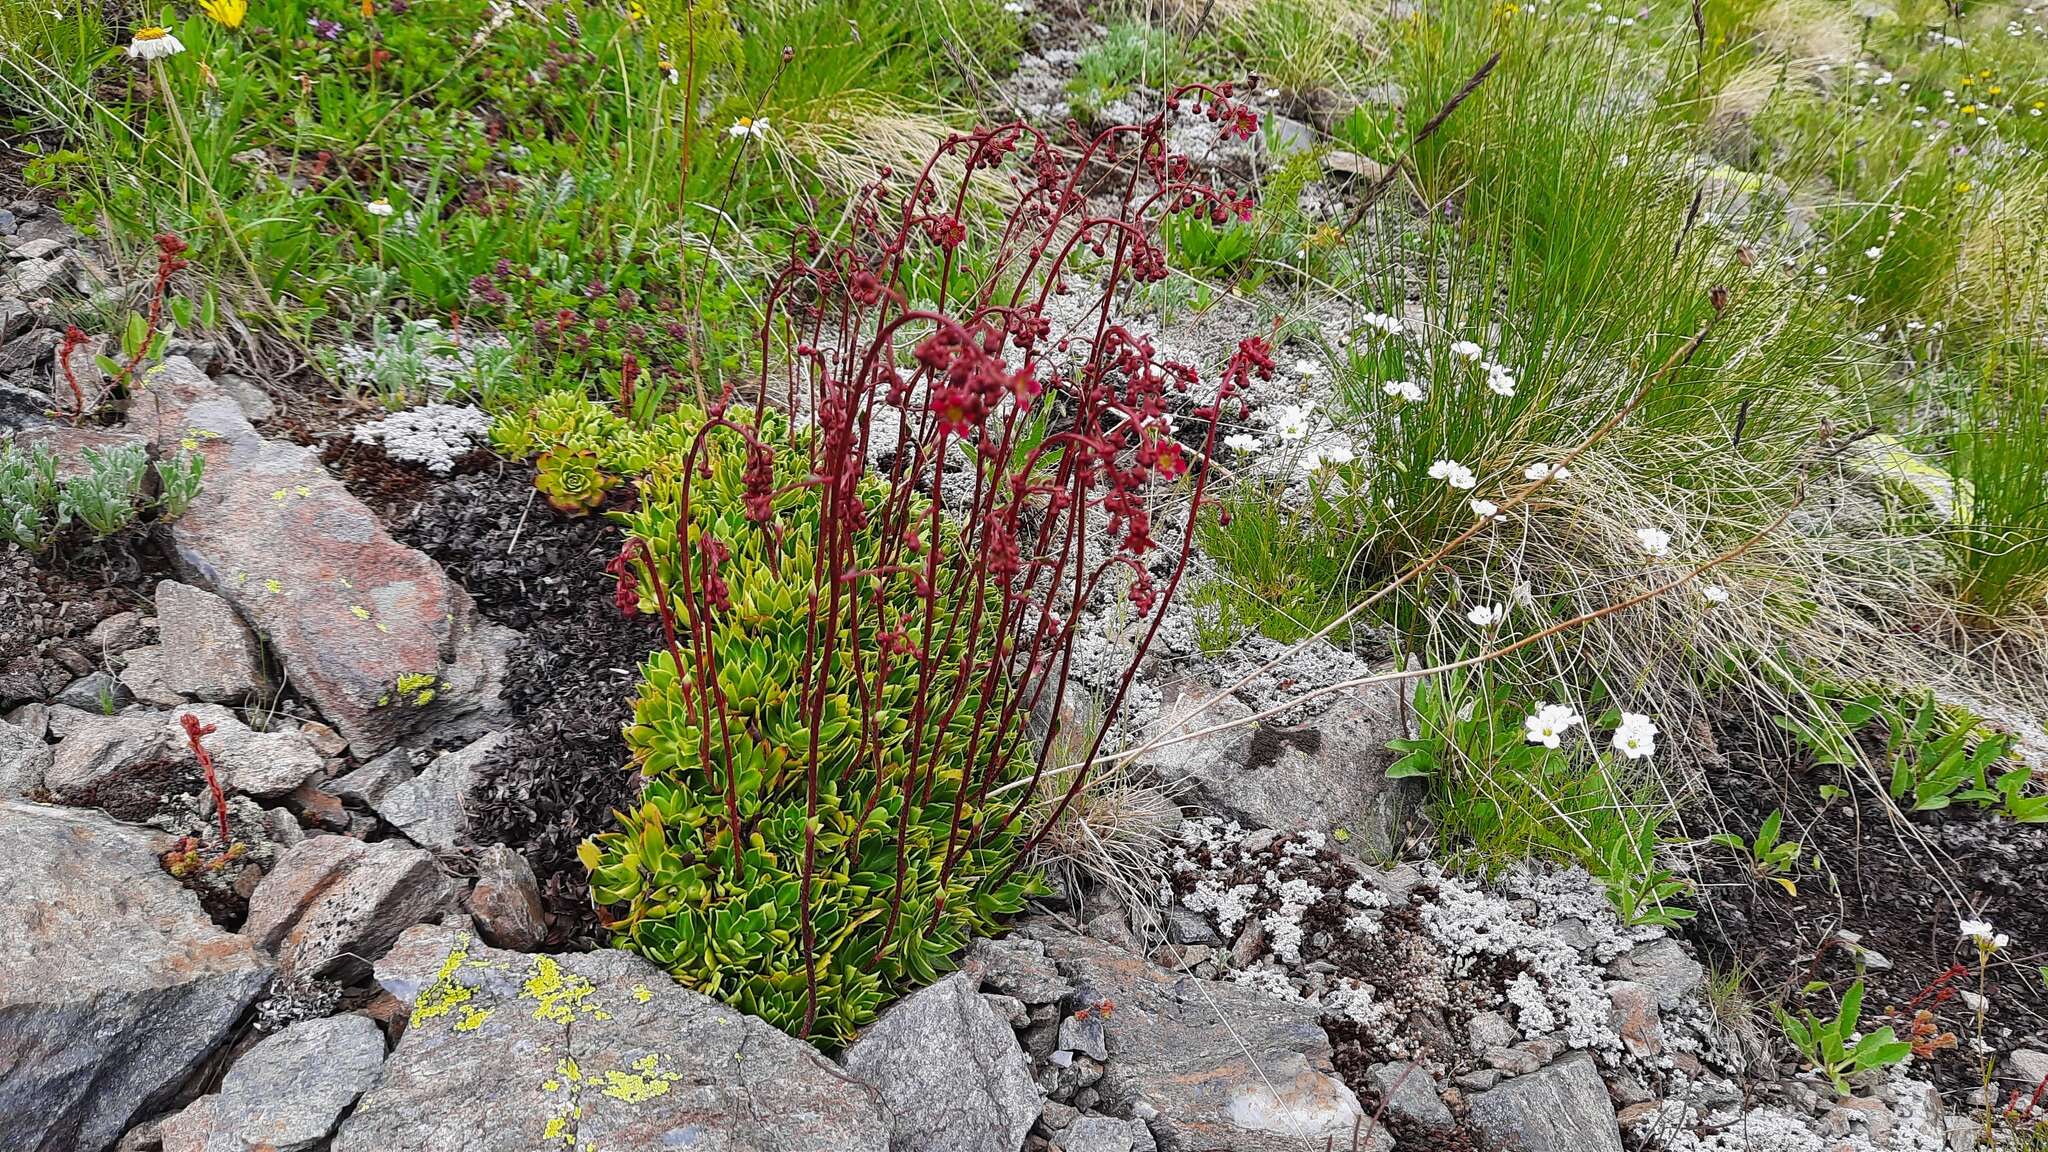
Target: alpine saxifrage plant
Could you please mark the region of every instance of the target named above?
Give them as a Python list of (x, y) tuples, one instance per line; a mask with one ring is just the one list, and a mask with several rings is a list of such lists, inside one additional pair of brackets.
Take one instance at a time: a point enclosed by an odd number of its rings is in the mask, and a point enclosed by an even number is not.
[[(829, 1047), (843, 1044), (891, 998), (940, 976), (974, 933), (1019, 909), (1036, 881), (1019, 863), (1082, 788), (1184, 572), (1220, 410), (1273, 368), (1265, 342), (1245, 339), (1211, 387), (1116, 320), (1127, 287), (1167, 275), (1157, 224), (1170, 213), (1249, 217), (1250, 199), (1194, 180), (1188, 160), (1166, 151), (1165, 116), (1107, 130), (1068, 153), (1023, 124), (951, 136), (906, 186), (886, 172), (852, 201), (850, 241), (803, 237), (771, 289), (754, 397), (659, 423), (666, 450), (652, 453), (616, 572), (623, 609), (660, 614), (666, 643), (648, 660), (627, 740), (646, 786), (639, 805), (583, 849), (595, 900), (620, 945), (643, 953), (691, 986)], [(1117, 597), (1127, 597), (1138, 623), (1105, 708), (1081, 710), (1069, 696), (1079, 640)], [(1205, 115), (1231, 137), (1248, 138), (1256, 121), (1226, 87), (1177, 90), (1168, 113)], [(969, 189), (1007, 174), (1015, 201), (990, 223), (969, 211)], [(1153, 502), (1171, 485), (1190, 510), (1166, 541), (1154, 540)], [(1088, 750), (1078, 764), (1050, 763), (1053, 737)], [(1094, 731), (1078, 742), (1054, 718), (1087, 714)]]

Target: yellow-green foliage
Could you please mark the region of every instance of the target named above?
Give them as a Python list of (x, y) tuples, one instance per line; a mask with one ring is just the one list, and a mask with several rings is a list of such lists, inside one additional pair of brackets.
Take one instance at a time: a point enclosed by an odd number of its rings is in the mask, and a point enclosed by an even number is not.
[[(622, 827), (583, 846), (595, 901), (608, 912), (618, 945), (641, 952), (690, 987), (800, 1033), (808, 1010), (802, 915), (811, 721), (804, 694), (821, 670), (812, 623), (814, 571), (819, 515), (806, 447), (778, 419), (765, 435), (777, 447), (774, 537), (744, 516), (743, 442), (725, 429), (709, 437), (703, 471), (692, 476), (689, 536), (694, 557), (706, 531), (731, 550), (718, 571), (729, 587), (729, 607), (715, 611), (710, 640), (728, 722), (704, 728), (691, 701), (698, 682), (694, 667), (680, 674), (666, 649), (648, 659), (627, 741), (646, 786), (638, 807), (620, 814)], [(818, 726), (816, 846), (810, 893), (818, 998), (810, 1038), (827, 1046), (843, 1044), (892, 997), (938, 978), (974, 932), (1019, 909), (1030, 884), (1025, 874), (1005, 876), (1016, 857), (1009, 832), (964, 844), (943, 886), (940, 879), (977, 715), (1001, 702), (969, 700), (947, 723), (926, 722), (921, 753), (912, 753), (916, 666), (896, 656), (876, 699), (868, 699), (877, 659), (875, 634), (864, 625), (862, 636), (837, 635)], [(685, 452), (672, 449), (642, 481), (640, 507), (620, 517), (633, 537), (649, 543), (682, 620), (678, 535)], [(907, 574), (864, 580), (852, 590), (882, 598), (889, 623), (918, 635), (926, 616)], [(958, 634), (941, 628), (932, 696), (943, 699), (967, 652)], [(687, 409), (645, 436), (677, 436), (698, 419)], [(735, 845), (725, 800), (730, 778), (745, 842)], [(870, 565), (881, 542), (863, 533), (854, 544), (858, 564)], [(655, 611), (654, 590), (642, 571), (640, 608)], [(1025, 767), (1014, 748), (1002, 759), (1004, 779)], [(980, 814), (967, 802), (960, 827), (971, 828)], [(865, 491), (871, 505), (885, 494), (878, 480)], [(694, 583), (702, 589), (703, 565), (693, 559)], [(975, 764), (989, 763), (986, 733)], [(922, 765), (938, 769), (907, 787)], [(685, 634), (684, 659), (696, 663)]]

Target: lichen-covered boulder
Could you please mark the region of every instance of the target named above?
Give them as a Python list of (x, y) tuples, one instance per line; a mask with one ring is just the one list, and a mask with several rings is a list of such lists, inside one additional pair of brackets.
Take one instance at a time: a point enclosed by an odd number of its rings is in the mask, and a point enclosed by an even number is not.
[(681, 986), (642, 958), (620, 951), (534, 956), (489, 948), (465, 932), (424, 924), (409, 930), (375, 969), (381, 986), (410, 1008), (410, 1021), (377, 1086), (364, 1096), (333, 1142), (333, 1152), (528, 1152), (536, 1148), (600, 1148), (613, 1152), (689, 1149), (693, 1152), (882, 1152), (890, 1146), (890, 1124), (878, 1095), (799, 1040)]
[(269, 963), (247, 939), (216, 928), (195, 899), (163, 870), (158, 857), (170, 838), (93, 812), (0, 800), (0, 972), (0, 1148), (41, 1152), (95, 1152), (112, 1146), (129, 1126), (164, 1105), (209, 1058), (270, 978)]

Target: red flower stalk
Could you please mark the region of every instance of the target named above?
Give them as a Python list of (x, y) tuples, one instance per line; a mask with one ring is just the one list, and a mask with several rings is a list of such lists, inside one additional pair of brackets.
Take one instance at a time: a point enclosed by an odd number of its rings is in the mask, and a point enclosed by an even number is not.
[(58, 353), (58, 364), (74, 396), (75, 418), (82, 419), (85, 414), (85, 398), (71, 364), (72, 354), (89, 339), (88, 335), (74, 324), (67, 327), (63, 342)]
[(201, 767), (215, 806), (219, 823), (222, 851), (228, 851), (231, 841), (225, 795), (219, 783), (212, 757), (203, 744), (201, 738), (216, 731), (216, 726), (202, 724), (196, 716), (188, 712), (180, 717), (191, 748)]
[[(1174, 212), (1225, 218), (1249, 211), (1249, 199), (1196, 181), (1187, 159), (1167, 152), (1164, 116), (1107, 130), (1069, 156), (1029, 125), (1016, 124), (949, 136), (906, 187), (887, 175), (855, 199), (846, 241), (801, 235), (767, 297), (751, 426), (721, 405), (697, 436), (681, 474), (681, 535), (668, 555), (672, 597), (644, 540), (639, 543), (679, 676), (687, 673), (706, 774), (733, 763), (710, 628), (726, 597), (720, 568), (741, 543), (725, 523), (715, 538), (692, 514), (692, 485), (708, 472), (703, 453), (713, 427), (737, 432), (746, 440), (745, 519), (772, 550), (783, 535), (774, 506), (774, 451), (804, 453), (818, 502), (807, 650), (794, 694), (813, 733), (801, 761), (810, 804), (799, 890), (811, 1014), (816, 1012), (816, 948), (810, 915), (819, 867), (820, 726), (848, 666), (873, 701), (907, 674), (914, 682), (905, 736), (861, 710), (855, 761), (902, 757), (893, 786), (928, 803), (937, 782), (957, 773), (933, 925), (954, 870), (978, 843), (1008, 835), (1033, 803), (1048, 801), (1050, 826), (1081, 791), (1186, 569), (1197, 517), (1186, 514), (1169, 539), (1155, 539), (1153, 508), (1163, 488), (1201, 507), (1224, 405), (1274, 373), (1271, 347), (1248, 338), (1210, 385), (1114, 318), (1128, 286), (1167, 275), (1158, 222)], [(1033, 725), (1032, 716), (1060, 716), (1080, 671), (1075, 649), (1115, 598), (1127, 595), (1141, 616), (1135, 640), (1114, 668), (1089, 668), (1090, 686), (1106, 698), (1077, 767), (1048, 763), (1057, 726)], [(940, 165), (984, 179), (1006, 173), (1015, 203), (973, 261), (969, 178), (941, 187)], [(1190, 87), (1169, 95), (1173, 110), (1201, 112), (1234, 136), (1254, 131), (1257, 118), (1222, 88)], [(898, 870), (882, 946), (890, 948), (905, 898), (904, 849), (913, 803), (894, 805)], [(810, 414), (809, 426), (786, 449), (764, 442), (765, 411), (777, 391), (785, 411)], [(875, 788), (840, 851), (853, 860), (884, 790)], [(873, 589), (890, 580), (913, 594), (922, 610), (900, 615)], [(724, 774), (736, 870), (743, 842), (730, 768)], [(915, 294), (936, 304), (912, 307), (909, 276), (937, 269)], [(1078, 249), (1104, 261), (1084, 273), (1068, 264)], [(1078, 308), (1063, 300), (1053, 321), (1047, 303), (1083, 287)], [(1181, 416), (1186, 439), (1169, 434), (1169, 413)], [(888, 484), (864, 487), (874, 460)]]

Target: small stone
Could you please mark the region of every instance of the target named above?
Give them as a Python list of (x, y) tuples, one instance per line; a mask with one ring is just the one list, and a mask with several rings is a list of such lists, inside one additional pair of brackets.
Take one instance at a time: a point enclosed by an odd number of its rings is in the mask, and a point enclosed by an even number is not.
[(1081, 1053), (1097, 1060), (1107, 1060), (1103, 1022), (1096, 1011), (1090, 1010), (1085, 1017), (1070, 1013), (1060, 1020), (1058, 1043), (1060, 1049)]
[(1479, 1012), (1467, 1020), (1467, 1035), (1471, 1046), (1475, 1051), (1482, 1052), (1495, 1048), (1512, 1046), (1518, 1038), (1516, 1031), (1502, 1014), (1491, 1012)]
[(253, 424), (260, 424), (272, 419), (275, 413), (275, 404), (264, 390), (253, 382), (241, 376), (233, 374), (224, 374), (214, 378), (214, 382), (241, 410), (246, 419)]
[(2030, 1084), (2038, 1084), (2048, 1079), (2048, 1053), (2036, 1049), (2022, 1048), (2012, 1051), (2005, 1062), (2000, 1065), (2000, 1075), (2007, 1079), (2014, 1079)]
[(1172, 943), (1187, 945), (1219, 945), (1223, 942), (1207, 917), (1176, 903), (1165, 911), (1167, 937)]
[(502, 734), (490, 734), (457, 751), (442, 754), (414, 779), (394, 786), (372, 804), (378, 814), (405, 833), (417, 845), (443, 851), (453, 850), (466, 831), (468, 798), (483, 762), (503, 740)]
[(1014, 1028), (1025, 1028), (1030, 1022), (1029, 1008), (1018, 998), (1002, 994), (985, 992), (981, 994), (1000, 1017), (1004, 1019)]
[(1231, 967), (1238, 969), (1250, 968), (1266, 945), (1262, 922), (1256, 918), (1247, 920), (1231, 947), (1230, 954)]
[(1408, 1123), (1431, 1131), (1442, 1132), (1454, 1129), (1457, 1123), (1438, 1093), (1435, 1080), (1428, 1069), (1417, 1063), (1394, 1063), (1375, 1066), (1369, 1070), (1369, 1077), (1384, 1103), (1388, 1120)]
[(1558, 1057), (1565, 1049), (1563, 1042), (1553, 1036), (1547, 1035), (1529, 1038), (1514, 1046), (1520, 1050), (1526, 1052), (1535, 1057), (1540, 1063), (1547, 1064)]
[(136, 699), (148, 704), (163, 707), (176, 707), (190, 702), (186, 696), (169, 688), (165, 681), (164, 650), (160, 645), (145, 645), (127, 651), (123, 658), (125, 666), (119, 674), (119, 682)]
[(1562, 917), (1557, 920), (1552, 927), (1553, 934), (1566, 945), (1583, 954), (1589, 953), (1595, 948), (1596, 944), (1589, 927), (1584, 921), (1573, 917)]
[(1649, 986), (1656, 995), (1658, 1006), (1666, 1009), (1674, 1007), (1699, 990), (1704, 984), (1704, 968), (1686, 952), (1676, 940), (1666, 937), (1639, 946), (1611, 963), (1608, 970), (1615, 977)]
[(1628, 981), (1611, 981), (1606, 985), (1611, 1005), (1611, 1019), (1627, 1050), (1637, 1057), (1651, 1058), (1661, 1055), (1663, 1048), (1661, 1024), (1654, 991), (1646, 985)]
[(56, 240), (48, 238), (40, 238), (23, 242), (15, 247), (9, 254), (9, 258), (17, 261), (46, 259), (63, 251), (64, 245)]
[(224, 789), (267, 799), (282, 798), (325, 769), (323, 760), (298, 731), (256, 732), (240, 722), (230, 710), (219, 705), (203, 704), (180, 708), (169, 715), (177, 738), (183, 738), (182, 717), (189, 714), (215, 730), (201, 739), (211, 755)]
[(1374, 182), (1383, 178), (1387, 170), (1385, 165), (1376, 160), (1358, 153), (1345, 150), (1332, 150), (1323, 156), (1323, 166), (1326, 171), (1340, 175), (1358, 178), (1368, 182)]
[(1009, 937), (976, 939), (971, 946), (964, 968), (983, 988), (1014, 996), (1031, 1005), (1046, 1005), (1062, 1001), (1075, 987), (1047, 956), (1042, 942), (1013, 934)]
[(889, 1145), (893, 1152), (1015, 1152), (1039, 1116), (1040, 1101), (1029, 1063), (1010, 1028), (975, 991), (971, 978), (958, 972), (904, 999), (883, 1013), (846, 1052), (842, 1061), (848, 1073), (872, 1087), (888, 1106), (892, 1129)]
[(40, 736), (23, 727), (0, 720), (0, 799), (20, 798), (40, 789), (53, 760), (51, 749)]
[[(0, 277), (10, 284), (13, 292), (24, 299), (44, 295), (68, 268), (68, 263), (61, 253), (55, 259), (28, 259), (15, 264), (10, 273)], [(61, 335), (45, 328), (54, 338), (36, 359), (18, 365), (9, 363), (6, 357), (7, 349), (0, 349), (0, 371), (17, 371), (25, 367), (32, 367), (47, 359), (61, 341)]]
[(1063, 1152), (1131, 1152), (1132, 1144), (1129, 1122), (1100, 1115), (1082, 1115), (1072, 1122), (1054, 1145)]
[(533, 951), (547, 938), (547, 921), (534, 872), (521, 853), (500, 844), (484, 850), (478, 857), (478, 878), (470, 899), (471, 913), (482, 939), (494, 946), (519, 951)]
[(229, 602), (205, 590), (169, 580), (159, 582), (155, 594), (160, 643), (171, 656), (165, 663), (165, 684), (175, 691), (211, 703), (233, 703), (264, 692), (268, 686), (262, 667), (260, 644)]
[[(349, 825), (349, 817), (340, 799), (325, 791), (309, 780), (296, 788), (285, 800), (291, 812), (296, 813), (306, 826), (335, 831), (346, 831)], [(295, 830), (299, 825), (293, 822), (292, 826)]]
[(51, 736), (50, 707), (40, 702), (32, 702), (9, 710), (0, 718), (27, 732), (40, 742)]
[(1518, 1048), (1495, 1047), (1486, 1051), (1484, 1058), (1489, 1067), (1493, 1068), (1508, 1076), (1520, 1076), (1534, 1073), (1543, 1067), (1543, 1061), (1533, 1054)]
[(398, 748), (384, 754), (349, 773), (322, 783), (321, 788), (344, 800), (352, 800), (364, 806), (374, 808), (384, 795), (397, 786), (411, 781), (416, 777), (411, 764), (412, 754), (408, 749)]
[(1152, 954), (1153, 962), (1171, 970), (1193, 970), (1211, 959), (1215, 949), (1201, 944), (1164, 944), (1155, 949)]
[(86, 712), (110, 716), (122, 706), (135, 698), (113, 673), (101, 671), (75, 679), (51, 700), (52, 704), (75, 708)]
[(347, 752), (348, 742), (331, 727), (318, 721), (309, 720), (300, 724), (300, 732), (323, 757), (331, 759), (342, 756)]
[(252, 896), (243, 932), (279, 958), (281, 971), (309, 978), (335, 973), (350, 977), (378, 959), (407, 928), (438, 916), (449, 901), (449, 888), (430, 854), (391, 842), (368, 844), (343, 836), (317, 836), (302, 842), (280, 858)]
[(18, 300), (8, 299), (0, 299), (0, 346), (36, 327), (36, 316), (27, 306)]
[(1483, 1092), (1496, 1086), (1503, 1079), (1498, 1071), (1491, 1069), (1479, 1069), (1456, 1076), (1455, 1082), (1459, 1087), (1471, 1092)]
[(104, 656), (114, 656), (151, 643), (153, 623), (134, 611), (122, 611), (104, 619), (91, 630), (90, 640)]
[(344, 1113), (375, 1083), (385, 1058), (384, 1038), (376, 1023), (363, 1016), (347, 1015), (297, 1022), (260, 1041), (236, 1060), (215, 1094), (202, 1097), (162, 1125), (162, 1152), (225, 1152), (242, 1149), (262, 1149), (266, 1152), (306, 1152), (324, 1143)]
[(1493, 1089), (1473, 1095), (1468, 1117), (1490, 1147), (1512, 1147), (1527, 1152), (1623, 1152), (1617, 1120), (1604, 1084), (1590, 1054), (1580, 1051), (1542, 1070), (1514, 1078)]
[(1056, 1134), (1073, 1123), (1079, 1116), (1078, 1110), (1069, 1105), (1048, 1100), (1042, 1107), (1039, 1123), (1048, 1133)]

